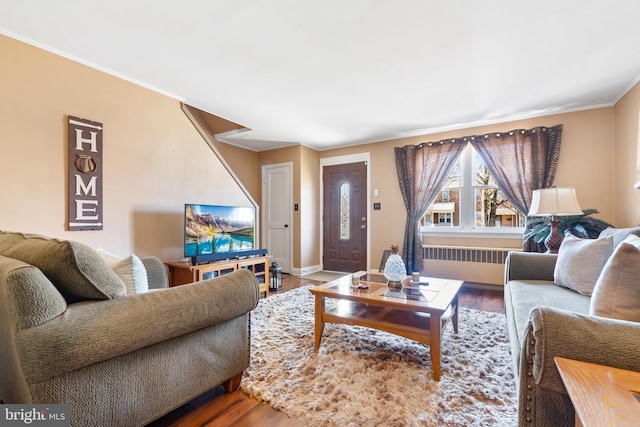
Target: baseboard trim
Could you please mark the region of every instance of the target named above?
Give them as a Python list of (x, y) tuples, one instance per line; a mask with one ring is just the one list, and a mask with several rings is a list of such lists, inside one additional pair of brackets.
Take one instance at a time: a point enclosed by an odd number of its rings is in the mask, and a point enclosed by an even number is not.
[(320, 265), (317, 265), (308, 267), (300, 268), (292, 268), (290, 274), (292, 275), (299, 276), (303, 276), (317, 272), (322, 271), (322, 266)]

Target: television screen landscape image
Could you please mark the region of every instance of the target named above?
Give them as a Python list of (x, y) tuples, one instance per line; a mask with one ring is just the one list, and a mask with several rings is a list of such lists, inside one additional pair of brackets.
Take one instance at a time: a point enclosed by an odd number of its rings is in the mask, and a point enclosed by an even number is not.
[(185, 232), (184, 257), (214, 254), (240, 252), (254, 249), (255, 208), (251, 207), (217, 206), (213, 205), (185, 204)]

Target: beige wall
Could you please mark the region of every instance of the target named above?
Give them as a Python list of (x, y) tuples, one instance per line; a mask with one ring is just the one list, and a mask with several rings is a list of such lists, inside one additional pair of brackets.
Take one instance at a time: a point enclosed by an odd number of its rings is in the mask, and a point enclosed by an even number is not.
[(319, 250), (320, 244), (320, 223), (322, 219), (322, 215), (320, 211), (320, 204), (319, 161), (318, 154), (315, 150), (302, 146), (301, 151), (300, 186), (302, 191), (299, 196), (301, 239), (300, 243), (301, 261), (299, 268), (321, 266)]
[(633, 189), (634, 184), (640, 180), (640, 82), (615, 105), (616, 146), (615, 151), (615, 224), (622, 227), (630, 227), (640, 224), (640, 189)]
[[(81, 241), (93, 247), (100, 246), (116, 254), (126, 255), (132, 251), (140, 255), (156, 255), (166, 260), (179, 258), (182, 254), (184, 202), (250, 205), (246, 197), (183, 113), (178, 101), (1, 35), (0, 50), (3, 59), (0, 69), (0, 184), (2, 199), (0, 206), (0, 229), (36, 233)], [(68, 114), (104, 123), (104, 231), (65, 231), (67, 195), (66, 188), (67, 118)]]

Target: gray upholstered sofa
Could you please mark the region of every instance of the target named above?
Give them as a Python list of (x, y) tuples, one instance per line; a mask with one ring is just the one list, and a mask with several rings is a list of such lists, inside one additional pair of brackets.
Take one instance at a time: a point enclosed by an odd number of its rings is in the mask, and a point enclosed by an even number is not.
[(70, 405), (70, 421), (73, 426), (140, 426), (158, 418), (217, 385), (225, 383), (229, 390), (237, 388), (243, 371), (249, 364), (249, 315), (260, 299), (256, 277), (245, 269), (218, 278), (168, 289), (165, 267), (158, 258), (142, 258), (151, 292), (126, 294), (123, 282), (94, 250), (79, 243), (0, 231), (0, 375), (0, 398), (6, 403), (58, 403)]
[[(590, 315), (591, 297), (553, 283), (559, 272), (555, 270), (558, 255), (536, 253), (512, 252), (507, 258), (505, 274), (505, 304), (507, 323), (519, 394), (518, 426), (575, 426), (574, 410), (554, 362), (554, 357), (561, 357), (636, 371), (640, 371), (640, 323)], [(619, 244), (625, 232), (617, 233), (613, 247)], [(640, 276), (636, 276), (634, 284), (640, 293)]]

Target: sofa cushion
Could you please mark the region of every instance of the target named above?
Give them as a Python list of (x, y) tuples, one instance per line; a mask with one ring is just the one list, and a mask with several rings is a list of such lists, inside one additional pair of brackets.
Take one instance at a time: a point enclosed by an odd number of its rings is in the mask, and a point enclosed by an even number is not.
[(564, 239), (559, 249), (558, 256), (554, 272), (554, 281), (556, 285), (572, 289), (584, 295), (590, 296), (605, 264), (613, 251), (613, 236), (594, 239), (582, 239), (569, 234)]
[(0, 230), (0, 254), (4, 253), (4, 251), (14, 246), (20, 242), (25, 238), (19, 233), (8, 232)]
[[(4, 307), (0, 319), (7, 324), (13, 321), (17, 322), (18, 329), (34, 327), (52, 319), (63, 313), (67, 307), (66, 301), (60, 293), (44, 274), (36, 267), (19, 260), (0, 255), (0, 284), (4, 284), (0, 290), (2, 299), (12, 303), (8, 306), (16, 309), (11, 313), (7, 312), (7, 307)], [(2, 317), (7, 314), (11, 319)]]
[(579, 312), (584, 314), (588, 314), (590, 301), (589, 297), (578, 293), (566, 288), (556, 286), (551, 282), (536, 280), (529, 280), (523, 281), (513, 280), (506, 283), (505, 298), (509, 300), (508, 306), (513, 318), (513, 325), (517, 333), (518, 340), (522, 337), (532, 309), (537, 306), (552, 306), (557, 308)]
[(598, 280), (594, 289), (590, 307), (590, 314), (603, 317), (640, 322), (640, 238), (630, 233), (618, 246), (606, 264)]
[(635, 235), (640, 236), (640, 227), (622, 228), (608, 227), (600, 233), (599, 238), (613, 237), (613, 247), (616, 248), (627, 236), (631, 234)]
[(48, 238), (43, 236), (28, 234), (0, 232), (0, 244), (1, 255), (17, 259), (39, 268), (56, 287), (69, 303), (90, 299), (109, 299), (125, 294), (125, 286), (121, 279), (115, 274), (94, 250), (78, 242)]

